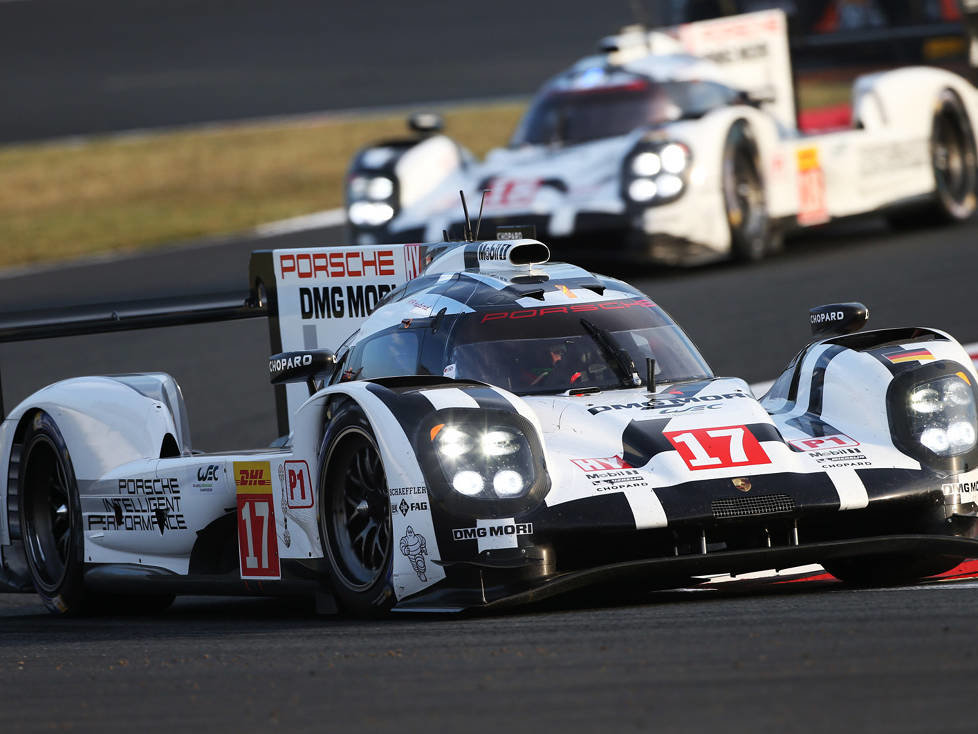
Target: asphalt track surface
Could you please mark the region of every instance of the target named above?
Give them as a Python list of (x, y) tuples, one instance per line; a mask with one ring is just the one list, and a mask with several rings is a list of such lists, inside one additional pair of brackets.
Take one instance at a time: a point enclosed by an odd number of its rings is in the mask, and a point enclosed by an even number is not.
[(628, 0), (555, 0), (472, 2), (361, 0), (354, 2), (231, 0), (10, 0), (0, 3), (0, 73), (0, 143), (123, 130), (329, 110), (530, 94), (541, 82), (593, 48), (598, 38), (633, 20)]

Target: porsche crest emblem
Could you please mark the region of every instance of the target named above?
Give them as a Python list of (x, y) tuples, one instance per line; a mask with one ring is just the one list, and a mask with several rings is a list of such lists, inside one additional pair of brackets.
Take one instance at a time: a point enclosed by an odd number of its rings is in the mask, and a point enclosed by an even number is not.
[(750, 480), (746, 478), (735, 478), (731, 480), (734, 488), (742, 492), (749, 492), (752, 486)]

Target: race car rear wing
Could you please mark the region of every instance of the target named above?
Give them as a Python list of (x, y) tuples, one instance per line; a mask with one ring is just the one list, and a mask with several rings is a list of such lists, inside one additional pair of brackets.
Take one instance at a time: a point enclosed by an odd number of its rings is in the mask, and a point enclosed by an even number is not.
[(621, 64), (650, 54), (672, 54), (681, 52), (710, 60), (724, 73), (726, 82), (732, 87), (742, 90), (760, 102), (761, 106), (789, 129), (796, 128), (796, 101), (789, 43), (787, 16), (781, 8), (679, 24), (648, 31), (632, 27), (624, 29), (620, 34), (602, 39), (600, 49), (605, 52), (610, 63)]

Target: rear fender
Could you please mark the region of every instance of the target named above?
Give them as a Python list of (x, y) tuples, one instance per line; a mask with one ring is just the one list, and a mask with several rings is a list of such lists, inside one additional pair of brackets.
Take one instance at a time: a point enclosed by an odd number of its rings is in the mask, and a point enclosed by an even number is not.
[(12, 528), (16, 523), (17, 491), (16, 480), (10, 480), (13, 452), (22, 439), (31, 415), (42, 410), (53, 418), (68, 448), (76, 477), (81, 481), (97, 479), (120, 465), (136, 460), (159, 458), (162, 453), (189, 453), (190, 449), (185, 409), (179, 387), (173, 378), (161, 372), (113, 377), (81, 377), (62, 381), (44, 388), (25, 399), (9, 413), (0, 426), (0, 547), (0, 582), (25, 581), (22, 553)]
[[(972, 85), (962, 77), (944, 69), (918, 66), (899, 69), (858, 77), (853, 86), (853, 121), (869, 131), (894, 130), (909, 139), (930, 137), (935, 107), (942, 89), (952, 89), (961, 100), (974, 126), (978, 116), (978, 95)], [(908, 90), (913, 90), (913, 94), (908, 94)]]
[[(108, 377), (81, 377), (62, 381), (46, 387), (30, 396), (13, 409), (3, 422), (0, 449), (0, 487), (6, 487), (12, 448), (23, 433), (26, 418), (38, 410), (48, 413), (55, 421), (68, 447), (76, 476), (81, 480), (96, 479), (121, 464), (141, 459), (159, 458), (167, 440), (170, 452), (189, 452), (189, 438), (185, 434), (185, 423), (174, 415), (183, 415), (183, 405), (176, 383), (167, 375), (142, 375), (147, 385), (173, 385), (176, 389), (177, 403), (168, 405), (166, 401), (149, 396), (122, 380), (136, 376)], [(0, 520), (6, 520), (6, 507), (1, 507)], [(5, 501), (7, 492), (0, 492), (0, 503)]]

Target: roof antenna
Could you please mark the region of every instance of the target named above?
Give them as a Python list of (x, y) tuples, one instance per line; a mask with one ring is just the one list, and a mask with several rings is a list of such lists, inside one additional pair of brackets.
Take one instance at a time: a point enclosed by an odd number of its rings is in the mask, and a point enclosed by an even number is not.
[(486, 196), (489, 190), (484, 189), (482, 193), (482, 198), (480, 204), (479, 216), (477, 221), (474, 238), (475, 240), (479, 240), (479, 234), (481, 227), (481, 223), (483, 215), (484, 204)]
[(459, 192), (463, 209), (465, 224), (463, 235), (464, 240), (468, 242), (473, 241), (471, 224), (466, 202), (464, 191), (460, 190)]
[(446, 242), (450, 241), (449, 238), (449, 234), (447, 229), (443, 229), (443, 240)]

